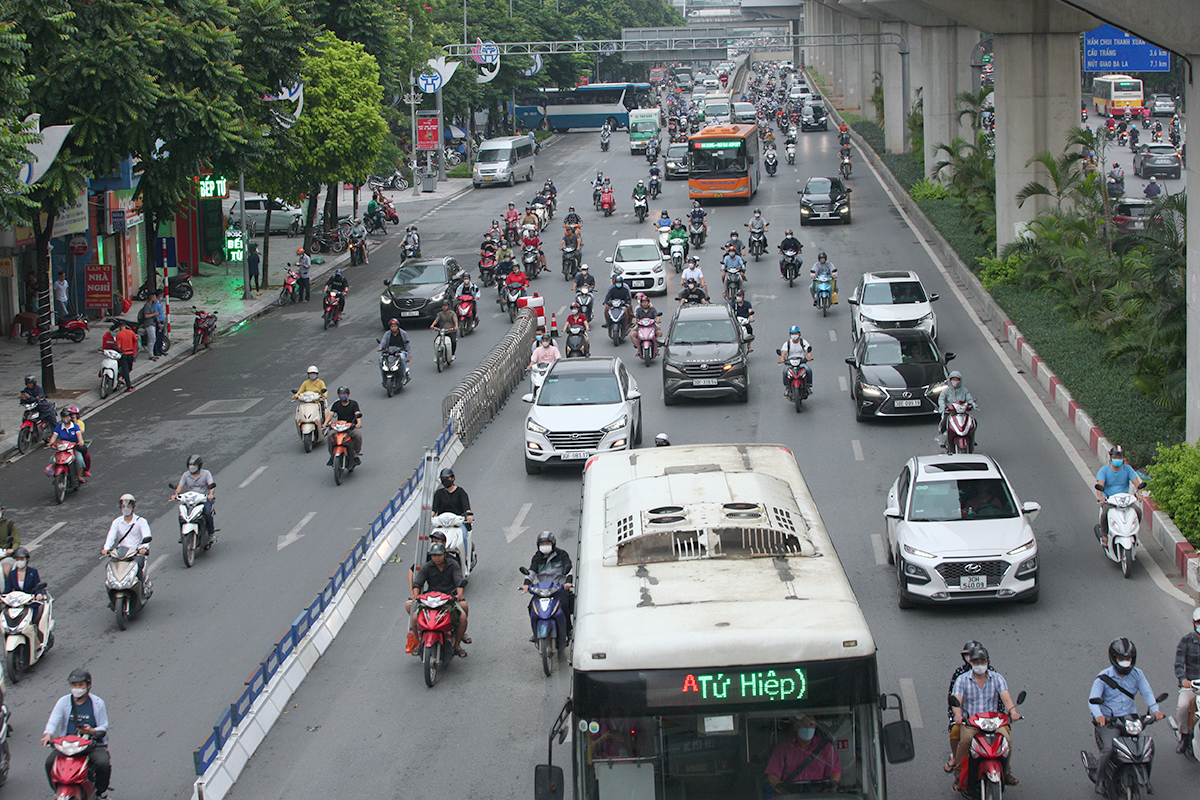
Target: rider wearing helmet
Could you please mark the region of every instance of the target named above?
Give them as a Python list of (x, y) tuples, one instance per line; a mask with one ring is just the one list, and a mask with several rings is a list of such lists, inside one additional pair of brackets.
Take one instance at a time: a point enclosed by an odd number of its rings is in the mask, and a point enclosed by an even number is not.
[(690, 248), (687, 228), (681, 219), (675, 219), (671, 224), (670, 230), (668, 234), (668, 249), (676, 242), (681, 242), (683, 246), (685, 258), (687, 256)]
[(1200, 680), (1200, 607), (1193, 609), (1191, 616), (1191, 629), (1180, 641), (1177, 647), (1175, 661), (1175, 673), (1180, 689), (1175, 719), (1182, 737), (1176, 752), (1182, 754), (1192, 753), (1193, 729), (1187, 725), (1196, 699), (1196, 694), (1192, 686), (1192, 681)]
[[(83, 669), (74, 669), (69, 676), (70, 693), (58, 699), (47, 722), (41, 741), (43, 746), (48, 746), (53, 738), (73, 735), (90, 738), (93, 744), (87, 754), (88, 776), (94, 786), (97, 797), (103, 797), (108, 790), (111, 773), (111, 762), (108, 751), (107, 732), (109, 725), (105, 703), (101, 698), (91, 693), (92, 679), (90, 672)], [(54, 791), (51, 771), (60, 753), (53, 749), (46, 760), (46, 775)]]
[(325, 287), (326, 294), (331, 290), (340, 292), (338, 303), (338, 317), (344, 312), (345, 300), (350, 288), (350, 284), (348, 280), (344, 275), (342, 269), (337, 269), (333, 275), (326, 280)]
[(307, 369), (307, 378), (303, 381), (293, 397), (296, 398), (302, 393), (307, 392), (314, 392), (320, 394), (323, 402), (327, 394), (327, 388), (325, 382), (319, 378), (319, 371), (316, 365), (310, 365)]
[[(656, 338), (661, 338), (661, 331), (659, 320), (661, 314), (653, 307), (648, 296), (643, 292), (638, 292), (635, 299), (637, 304), (633, 312), (635, 320), (648, 319), (654, 320), (655, 324), (655, 334)], [(640, 347), (640, 342), (634, 342), (634, 348), (637, 352)]]
[(671, 444), (668, 437), (666, 433), (658, 433), (655, 438), (655, 447), (661, 447), (670, 446)]
[[(981, 643), (975, 640), (970, 640), (964, 644), (960, 652), (961, 662), (952, 675), (947, 695), (953, 694), (955, 683), (960, 675), (972, 670), (967, 656), (974, 646), (982, 647)], [(954, 722), (953, 706), (948, 705), (950, 753), (956, 752), (960, 736), (960, 725)], [(1004, 712), (1004, 707), (1002, 701), (998, 701), (996, 711)], [(994, 672), (994, 667), (989, 664), (987, 669)]]
[(136, 499), (132, 494), (126, 493), (119, 498), (121, 515), (114, 519), (109, 529), (100, 555), (106, 556), (115, 553), (120, 547), (137, 552), (136, 560), (139, 573), (143, 576), (144, 596), (148, 600), (153, 593), (152, 584), (145, 561), (153, 537), (147, 521), (135, 513)]
[[(786, 252), (794, 252), (799, 256), (802, 252), (802, 243), (794, 235), (792, 230), (788, 229), (785, 233), (784, 238), (780, 241), (778, 248), (781, 254), (780, 264), (781, 276), (785, 276), (785, 256), (781, 255)], [(800, 259), (797, 257), (797, 266), (799, 266)]]
[(37, 384), (37, 378), (33, 375), (26, 375), (24, 379), (24, 388), (20, 391), (19, 400), (24, 403), (38, 402), (41, 419), (45, 425), (51, 426), (55, 424), (53, 403), (47, 400), (43, 388)]
[(693, 222), (700, 221), (703, 225), (703, 229), (704, 235), (706, 238), (708, 233), (706, 219), (706, 213), (698, 200), (693, 200), (691, 211), (689, 213), (689, 219)]
[(76, 448), (73, 454), (80, 483), (86, 483), (86, 477), (90, 477), (82, 450), (84, 441), (82, 431), (79, 425), (74, 421), (72, 413), (69, 407), (63, 407), (60, 411), (60, 421), (55, 427), (47, 446), (52, 447), (57, 441), (67, 441), (76, 443)]
[(473, 521), (473, 514), (468, 494), (456, 484), (455, 474), (451, 468), (443, 468), (439, 474), (440, 487), (434, 492), (431, 507), (431, 518), (443, 513), (450, 513), (463, 517), (468, 530)]
[[(183, 473), (172, 494), (171, 500), (176, 500), (180, 494), (187, 492), (198, 492), (205, 495), (203, 516), (211, 537), (211, 542), (216, 543), (216, 529), (212, 516), (215, 497), (215, 479), (209, 470), (203, 468), (203, 460), (199, 454), (194, 454), (189, 457), (187, 464), (187, 470)], [(182, 532), (178, 541), (182, 542)]]
[[(530, 562), (529, 572), (523, 583), (523, 590), (528, 591), (529, 587), (543, 573), (558, 575), (564, 582), (561, 597), (568, 637), (570, 635), (574, 608), (574, 600), (570, 578), (572, 570), (572, 562), (568, 552), (556, 546), (556, 537), (549, 531), (543, 531), (537, 538), (537, 549)], [(530, 615), (534, 635), (529, 641), (536, 642), (536, 624), (533, 614)]]
[[(1107, 502), (1107, 498), (1115, 494), (1131, 492), (1131, 483), (1133, 493), (1140, 492), (1142, 481), (1133, 468), (1126, 462), (1124, 449), (1119, 445), (1114, 445), (1109, 452), (1109, 461), (1097, 471), (1095, 488), (1098, 501), (1101, 505), (1098, 525), (1095, 530), (1097, 536), (1101, 541), (1102, 545), (1107, 546), (1107, 513), (1113, 506)], [(1140, 521), (1142, 516), (1140, 505), (1136, 503), (1133, 507)]]
[[(949, 374), (946, 388), (941, 393), (938, 398), (939, 424), (939, 434), (944, 434), (946, 430), (947, 410), (950, 404), (957, 402), (968, 402), (975, 410), (979, 408), (978, 404), (969, 389), (965, 387), (961, 373), (957, 370), (952, 370)], [(944, 440), (941, 445), (945, 446)]]
[[(352, 426), (350, 431), (354, 453), (355, 465), (361, 463), (362, 436), (361, 425), (362, 413), (358, 403), (350, 398), (350, 389), (346, 386), (340, 386), (337, 390), (338, 399), (329, 406), (323, 425), (327, 430), (334, 421), (350, 422)], [(327, 448), (329, 452), (329, 459), (326, 466), (333, 466), (333, 437), (329, 436), (327, 440)]]
[(577, 290), (586, 285), (594, 290), (596, 284), (595, 277), (590, 274), (588, 264), (582, 263), (574, 279), (574, 288)]
[(644, 180), (639, 180), (635, 186), (632, 193), (631, 198), (635, 200), (642, 199), (647, 199), (648, 195), (648, 191)]
[(1112, 641), (1108, 648), (1109, 667), (1100, 672), (1092, 684), (1089, 695), (1089, 704), (1101, 746), (1098, 768), (1090, 776), (1095, 781), (1097, 794), (1102, 793), (1106, 782), (1106, 773), (1113, 749), (1113, 741), (1119, 731), (1114, 727), (1109, 727), (1110, 721), (1123, 716), (1137, 713), (1135, 698), (1139, 692), (1148, 710), (1159, 721), (1165, 716), (1159, 707), (1152, 689), (1143, 671), (1136, 667), (1137, 651), (1131, 640), (1122, 637)]
[(383, 351), (389, 347), (399, 347), (402, 351), (400, 356), (401, 366), (404, 372), (404, 384), (410, 380), (410, 373), (407, 363), (409, 355), (410, 341), (406, 332), (400, 326), (398, 318), (393, 318), (388, 321), (388, 329), (381, 338), (376, 351), (380, 353), (379, 364), (382, 371)]
[[(813, 387), (812, 350), (811, 344), (802, 337), (799, 325), (794, 325), (790, 328), (788, 337), (780, 348), (780, 359), (778, 363), (782, 365), (790, 357), (800, 356), (806, 361), (807, 371), (807, 380), (810, 393)], [(787, 372), (786, 367), (782, 374), (783, 383), (787, 388)]]
[(836, 266), (829, 262), (827, 254), (823, 251), (818, 254), (818, 260), (810, 267), (810, 294), (813, 300), (813, 305), (817, 306), (816, 289), (818, 279), (822, 276), (828, 275), (833, 284), (832, 291), (835, 296), (837, 291), (836, 285), (836, 281), (838, 273)]
[[(960, 674), (953, 684), (952, 695), (959, 703), (953, 707), (953, 722), (959, 726), (960, 736), (953, 760), (947, 764), (946, 772), (951, 772), (964, 763), (971, 743), (978, 730), (968, 724), (969, 717), (976, 714), (996, 711), (998, 701), (1013, 722), (1022, 718), (1010, 694), (1007, 683), (1000, 673), (990, 668), (989, 654), (981, 644), (972, 643), (964, 657), (971, 671)], [(999, 731), (1010, 744), (1010, 755), (1006, 763), (1005, 783), (1016, 786), (1018, 782), (1011, 772), (1011, 735), (1006, 726)]]

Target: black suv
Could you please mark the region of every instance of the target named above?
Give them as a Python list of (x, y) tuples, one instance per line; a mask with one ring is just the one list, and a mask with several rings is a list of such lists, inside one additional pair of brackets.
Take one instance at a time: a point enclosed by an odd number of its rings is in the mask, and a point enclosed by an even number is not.
[(826, 109), (822, 102), (818, 101), (814, 101), (805, 106), (801, 114), (801, 131), (812, 131), (817, 130), (828, 131), (828, 118)]
[(800, 198), (800, 224), (805, 227), (809, 222), (820, 220), (838, 221), (849, 225), (851, 218), (849, 195), (852, 189), (846, 187), (841, 177), (810, 177), (803, 190), (799, 190)]
[(671, 323), (663, 353), (663, 396), (665, 405), (675, 405), (680, 397), (736, 397), (739, 402), (747, 402), (749, 394), (747, 364), (747, 337), (729, 306), (724, 304), (687, 305), (680, 308)]

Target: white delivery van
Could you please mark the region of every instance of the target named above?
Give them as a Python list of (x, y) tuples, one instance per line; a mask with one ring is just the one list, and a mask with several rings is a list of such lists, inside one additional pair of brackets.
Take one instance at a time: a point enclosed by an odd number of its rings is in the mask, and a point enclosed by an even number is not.
[(477, 188), (487, 184), (495, 184), (504, 183), (511, 187), (519, 179), (532, 180), (535, 169), (534, 147), (528, 136), (498, 137), (486, 140), (481, 145), (473, 169), (473, 184)]

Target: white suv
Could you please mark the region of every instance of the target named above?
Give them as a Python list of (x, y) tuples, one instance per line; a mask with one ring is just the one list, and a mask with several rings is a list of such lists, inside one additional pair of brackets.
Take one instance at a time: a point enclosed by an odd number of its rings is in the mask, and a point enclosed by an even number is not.
[(878, 330), (915, 329), (926, 330), (935, 341), (937, 337), (936, 316), (930, 304), (938, 299), (940, 295), (927, 293), (916, 273), (910, 270), (867, 272), (847, 302), (856, 308), (852, 316), (852, 337), (856, 342), (863, 332)]
[(1038, 546), (1031, 524), (1041, 506), (1033, 502), (1020, 503), (1004, 473), (993, 459), (981, 453), (914, 457), (908, 461), (888, 493), (885, 510), (887, 559), (896, 569), (899, 608), (910, 608), (918, 601), (937, 603), (964, 601), (1020, 600), (1031, 604), (1038, 599)]

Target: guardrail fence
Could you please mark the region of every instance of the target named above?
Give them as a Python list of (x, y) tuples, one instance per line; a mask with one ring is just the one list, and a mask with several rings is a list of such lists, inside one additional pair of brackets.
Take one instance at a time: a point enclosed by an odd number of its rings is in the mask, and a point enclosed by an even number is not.
[(477, 366), (447, 394), (442, 404), (443, 418), (451, 425), (464, 445), (468, 445), (497, 414), (513, 390), (522, 381), (530, 356), (537, 322), (532, 312), (524, 308), (510, 330)]

